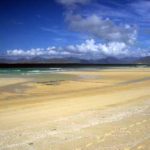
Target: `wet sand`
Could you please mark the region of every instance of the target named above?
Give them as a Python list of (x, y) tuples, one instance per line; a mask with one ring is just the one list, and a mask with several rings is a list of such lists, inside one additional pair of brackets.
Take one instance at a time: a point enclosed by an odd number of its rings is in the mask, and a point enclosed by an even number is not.
[(100, 69), (90, 71), (88, 70), (68, 71), (55, 74), (50, 74), (24, 77), (26, 76), (9, 77), (1, 76), (0, 79), (0, 150), (141, 150), (149, 150), (150, 144), (150, 117), (150, 68), (116, 68), (112, 69)]

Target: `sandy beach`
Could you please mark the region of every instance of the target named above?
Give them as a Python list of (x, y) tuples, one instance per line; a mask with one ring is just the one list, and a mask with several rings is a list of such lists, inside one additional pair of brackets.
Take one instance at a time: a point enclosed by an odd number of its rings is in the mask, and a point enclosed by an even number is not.
[(1, 75), (0, 78), (0, 150), (149, 150), (150, 146), (150, 94), (150, 68), (143, 67), (135, 68), (129, 68), (118, 68), (87, 70), (63, 71), (56, 73), (49, 73), (34, 75), (16, 75), (10, 76)]

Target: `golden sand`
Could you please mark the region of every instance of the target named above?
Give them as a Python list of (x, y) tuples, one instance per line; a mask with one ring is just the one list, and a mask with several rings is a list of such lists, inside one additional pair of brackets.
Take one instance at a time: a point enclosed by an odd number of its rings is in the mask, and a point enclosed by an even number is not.
[(6, 79), (9, 82), (4, 82), (5, 78), (0, 78), (0, 150), (32, 150), (30, 149), (37, 150), (137, 150), (139, 149), (148, 150), (150, 146), (150, 127), (149, 125), (150, 121), (149, 116), (150, 112), (150, 68), (119, 68), (117, 69), (108, 69), (88, 71), (76, 71), (62, 72), (58, 75), (66, 74), (76, 76), (76, 78), (70, 78), (67, 80), (39, 82), (32, 81), (30, 78), (26, 79), (22, 77), (18, 78), (12, 78)]

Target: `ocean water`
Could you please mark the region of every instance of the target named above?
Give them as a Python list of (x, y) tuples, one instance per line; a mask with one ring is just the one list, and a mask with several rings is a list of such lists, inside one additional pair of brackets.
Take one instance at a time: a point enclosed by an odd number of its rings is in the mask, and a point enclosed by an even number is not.
[(39, 74), (48, 73), (52, 73), (64, 71), (62, 68), (0, 68), (0, 74), (2, 75), (6, 75), (4, 74), (8, 75), (11, 74), (14, 75), (12, 74), (16, 75), (20, 75), (35, 74)]
[(68, 68), (0, 68), (0, 75), (11, 75), (9, 74), (14, 75), (29, 75), (29, 74), (31, 75), (42, 74), (57, 73), (65, 71), (65, 72), (70, 71), (88, 71), (86, 70), (90, 71), (95, 70), (104, 69), (104, 67), (77, 67), (73, 68), (72, 67)]

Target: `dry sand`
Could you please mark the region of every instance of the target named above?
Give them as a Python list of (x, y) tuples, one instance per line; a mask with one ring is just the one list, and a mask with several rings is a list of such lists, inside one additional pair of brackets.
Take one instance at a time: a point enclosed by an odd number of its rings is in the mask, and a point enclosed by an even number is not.
[[(22, 77), (9, 78), (1, 77), (0, 80), (0, 150), (149, 150), (150, 146), (150, 117), (150, 68), (119, 68), (117, 69), (108, 69), (88, 71), (72, 71), (59, 73), (59, 76), (67, 75), (71, 75), (74, 77), (63, 80), (43, 81), (38, 82), (39, 78), (33, 80), (28, 77), (27, 79)], [(51, 79), (51, 75), (46, 75), (50, 77)]]

